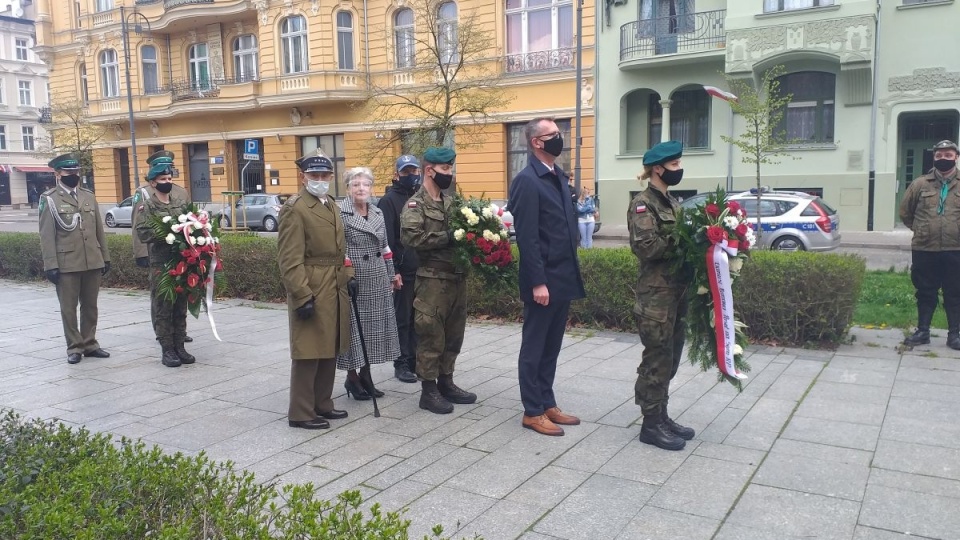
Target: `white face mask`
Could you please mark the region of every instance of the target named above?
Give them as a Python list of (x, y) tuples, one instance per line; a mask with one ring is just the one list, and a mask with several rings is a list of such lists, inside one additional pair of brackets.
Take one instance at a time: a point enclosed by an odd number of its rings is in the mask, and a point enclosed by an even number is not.
[(329, 182), (320, 180), (316, 181), (312, 180), (308, 180), (307, 183), (306, 188), (308, 192), (319, 198), (323, 197), (327, 194), (329, 187)]

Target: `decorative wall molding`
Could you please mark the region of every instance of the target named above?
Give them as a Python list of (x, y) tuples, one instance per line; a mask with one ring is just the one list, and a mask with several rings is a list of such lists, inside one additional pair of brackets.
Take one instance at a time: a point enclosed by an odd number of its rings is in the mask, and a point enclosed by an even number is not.
[(940, 94), (942, 90), (952, 90), (955, 94), (960, 88), (960, 72), (949, 72), (943, 67), (935, 67), (931, 68), (916, 68), (911, 75), (891, 77), (888, 82), (888, 90), (892, 93), (911, 93), (930, 96)]
[(581, 82), (581, 107), (590, 107), (594, 96), (594, 88), (593, 84), (591, 80), (587, 78), (583, 78)]

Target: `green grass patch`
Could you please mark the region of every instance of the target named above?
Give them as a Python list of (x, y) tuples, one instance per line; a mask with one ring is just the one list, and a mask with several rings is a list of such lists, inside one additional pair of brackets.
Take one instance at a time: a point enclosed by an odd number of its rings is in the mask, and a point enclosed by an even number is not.
[[(911, 281), (909, 273), (905, 271), (868, 271), (863, 282), (860, 297), (854, 315), (853, 324), (869, 328), (914, 328), (917, 323), (917, 313), (914, 287)], [(931, 324), (933, 328), (947, 328), (946, 315), (942, 308), (942, 299)]]

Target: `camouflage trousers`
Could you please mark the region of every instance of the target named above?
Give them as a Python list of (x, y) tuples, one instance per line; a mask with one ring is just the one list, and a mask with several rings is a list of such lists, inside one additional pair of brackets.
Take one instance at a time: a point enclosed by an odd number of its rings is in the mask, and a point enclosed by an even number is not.
[(418, 376), (424, 380), (436, 380), (439, 375), (453, 375), (455, 362), (463, 344), (466, 321), (466, 278), (452, 279), (443, 279), (420, 276), (416, 278), (415, 297), (413, 304), (415, 332), (418, 337), (416, 371)]
[(638, 330), (643, 345), (642, 360), (637, 370), (638, 376), (635, 386), (635, 403), (640, 405), (644, 416), (655, 416), (660, 414), (668, 399), (670, 382), (676, 374), (682, 357), (682, 352), (685, 340), (687, 303), (684, 290), (664, 288), (642, 295), (638, 295), (638, 304), (643, 307), (637, 310)]
[(156, 335), (162, 348), (167, 349), (183, 344), (186, 334), (187, 301), (185, 296), (180, 296), (172, 303), (158, 294), (157, 285), (162, 268), (151, 265), (150, 275), (151, 317)]

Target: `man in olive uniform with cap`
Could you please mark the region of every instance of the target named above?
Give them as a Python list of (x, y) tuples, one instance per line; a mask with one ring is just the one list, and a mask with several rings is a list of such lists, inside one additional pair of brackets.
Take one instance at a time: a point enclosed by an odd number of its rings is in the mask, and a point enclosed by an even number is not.
[[(110, 354), (101, 348), (95, 336), (98, 316), (97, 303), (101, 279), (110, 269), (110, 258), (99, 207), (93, 192), (78, 186), (80, 181), (80, 164), (72, 154), (65, 154), (52, 159), (48, 164), (53, 169), (59, 185), (41, 194), (39, 205), (39, 228), (45, 275), (56, 286), (65, 338), (67, 342), (67, 361), (71, 364), (80, 363), (81, 356), (107, 358)], [(77, 317), (78, 302), (80, 314), (79, 327)]]
[[(147, 184), (140, 186), (135, 193), (133, 197), (131, 223), (136, 225), (138, 216), (138, 209), (143, 201), (151, 199), (155, 192), (156, 176), (153, 181), (148, 180)], [(141, 241), (138, 234), (132, 234), (133, 250), (136, 266), (143, 268), (150, 268), (147, 244)], [(187, 190), (177, 184), (173, 183), (170, 193), (171, 200), (191, 202)], [(158, 158), (171, 163), (174, 157), (174, 153), (166, 150), (160, 150), (149, 156), (146, 160), (147, 166), (152, 166)], [(154, 312), (151, 308), (151, 322), (155, 327)], [(184, 338), (184, 342), (193, 342), (189, 335)]]
[(324, 155), (309, 155), (296, 160), (301, 190), (286, 200), (279, 214), (278, 245), (278, 263), (281, 279), (287, 294), (290, 348), (292, 362), (288, 419), (289, 426), (306, 429), (326, 429), (330, 427), (328, 420), (347, 418), (347, 411), (335, 410), (332, 395), (338, 354), (348, 352), (350, 347), (350, 296), (355, 296), (357, 286), (352, 265), (346, 254), (345, 233), (336, 201), (328, 193), (334, 170), (332, 161)]
[(146, 177), (155, 191), (150, 198), (142, 201), (136, 206), (137, 216), (135, 231), (141, 241), (149, 245), (151, 314), (156, 335), (162, 349), (161, 363), (168, 367), (179, 367), (183, 364), (193, 364), (196, 358), (185, 350), (187, 299), (185, 295), (176, 295), (175, 301), (171, 302), (159, 294), (157, 288), (160, 276), (166, 264), (176, 255), (167, 243), (155, 237), (151, 222), (152, 218), (170, 216), (174, 218), (189, 211), (190, 204), (188, 200), (173, 198), (172, 193), (172, 159), (168, 157), (159, 157), (154, 160)]
[(916, 290), (918, 320), (917, 331), (903, 341), (906, 346), (930, 344), (930, 325), (938, 303), (938, 294), (942, 288), (944, 305), (948, 324), (947, 346), (960, 351), (960, 280), (956, 277), (960, 264), (960, 179), (958, 175), (958, 157), (960, 149), (956, 143), (945, 139), (933, 147), (934, 168), (930, 172), (913, 180), (907, 188), (900, 205), (899, 213), (903, 223), (913, 231), (911, 277)]
[(669, 450), (681, 450), (695, 434), (693, 429), (679, 425), (670, 418), (667, 408), (670, 382), (677, 373), (685, 340), (687, 303), (686, 298), (687, 283), (684, 275), (673, 270), (675, 246), (669, 232), (676, 225), (680, 204), (667, 190), (679, 183), (683, 175), (681, 166), (682, 144), (676, 140), (657, 144), (643, 155), (644, 172), (641, 179), (649, 179), (649, 187), (633, 198), (628, 208), (627, 217), (631, 249), (638, 259), (639, 274), (634, 311), (637, 317), (639, 334), (644, 347), (635, 388), (635, 402), (642, 407), (643, 420), (639, 441)]
[(456, 386), (453, 380), (455, 362), (463, 343), (466, 321), (466, 273), (454, 263), (454, 239), (448, 213), (453, 200), (441, 193), (452, 184), (455, 152), (449, 148), (431, 147), (423, 155), (423, 184), (417, 193), (411, 196), (401, 214), (401, 240), (406, 249), (415, 249), (419, 258), (413, 304), (415, 330), (418, 338), (417, 353), (417, 374), (423, 383), (419, 407), (437, 414), (444, 414), (453, 412), (453, 403), (466, 404), (475, 403), (477, 396)]

